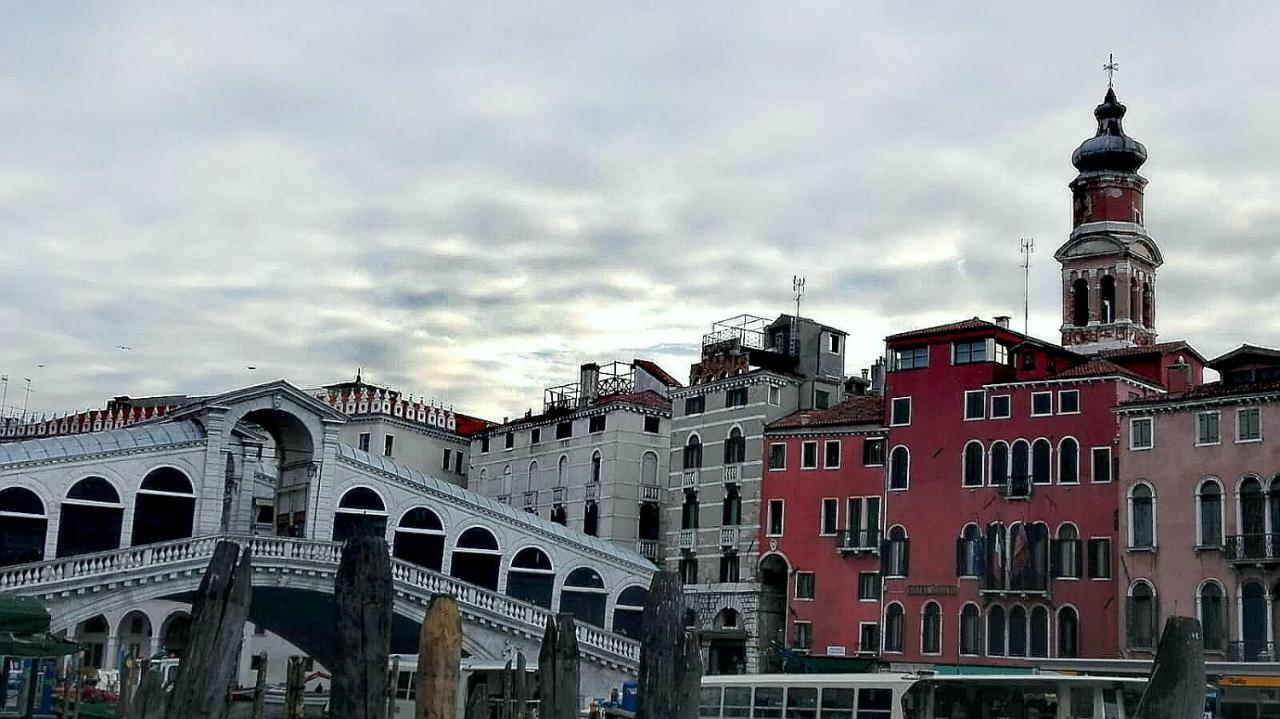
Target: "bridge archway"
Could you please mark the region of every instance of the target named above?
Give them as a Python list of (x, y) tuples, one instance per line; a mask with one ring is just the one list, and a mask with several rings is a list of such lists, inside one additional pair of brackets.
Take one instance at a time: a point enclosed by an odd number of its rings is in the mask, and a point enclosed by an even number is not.
[(161, 466), (150, 471), (143, 479), (135, 498), (132, 527), (131, 545), (136, 546), (180, 539), (192, 536), (195, 514), (196, 496), (192, 482), (185, 472), (169, 466)]
[(451, 562), (451, 576), (495, 591), (498, 589), (502, 557), (499, 543), (494, 534), (489, 529), (479, 526), (472, 526), (461, 533), (456, 541)]
[[(322, 431), (276, 401), (274, 406), (249, 409), (239, 416), (229, 417), (235, 421), (228, 439), (229, 449), (240, 452), (247, 460), (241, 470), (245, 479), (228, 483), (225, 491), (234, 495), (224, 498), (224, 506), (257, 513), (251, 506), (271, 507), (276, 536), (306, 537), (308, 502), (312, 481), (318, 474), (317, 450), (323, 443)], [(256, 517), (248, 516), (233, 522), (227, 517), (223, 521), (231, 526), (251, 526)], [(260, 488), (255, 478), (258, 472), (265, 476), (274, 478), (274, 486)], [(243, 492), (246, 486), (253, 495), (253, 502), (245, 503), (236, 493)], [(307, 416), (314, 423), (318, 418)]]
[(86, 619), (77, 624), (72, 635), (73, 640), (80, 644), (84, 648), (83, 667), (105, 668), (109, 666), (103, 662), (107, 660), (106, 651), (111, 631), (108, 620), (104, 614), (97, 614)]
[(599, 572), (589, 567), (580, 567), (567, 574), (560, 596), (560, 611), (573, 614), (577, 620), (600, 627), (606, 627), (605, 619), (608, 591)]
[(393, 545), (393, 556), (434, 571), (441, 571), (443, 564), (445, 533), (442, 521), (437, 513), (427, 507), (419, 506), (410, 509), (403, 514), (395, 530)]
[(0, 567), (43, 560), (48, 520), (44, 503), (36, 494), (27, 488), (14, 486), (0, 490)]
[(123, 507), (118, 490), (106, 479), (100, 476), (88, 476), (74, 483), (69, 489), (60, 509), (59, 528), (56, 553), (59, 558), (94, 552), (112, 550), (120, 547), (123, 512)]

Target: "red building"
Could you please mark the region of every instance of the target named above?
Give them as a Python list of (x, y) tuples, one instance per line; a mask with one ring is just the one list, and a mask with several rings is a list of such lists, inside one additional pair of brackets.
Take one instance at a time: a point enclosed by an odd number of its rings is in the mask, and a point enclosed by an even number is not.
[(769, 638), (795, 651), (827, 656), (877, 655), (880, 643), (881, 586), (879, 553), (884, 481), (885, 443), (880, 396), (854, 395), (828, 410), (800, 410), (766, 426), (760, 527), (761, 575), (766, 591), (762, 599), (784, 610), (783, 637)]

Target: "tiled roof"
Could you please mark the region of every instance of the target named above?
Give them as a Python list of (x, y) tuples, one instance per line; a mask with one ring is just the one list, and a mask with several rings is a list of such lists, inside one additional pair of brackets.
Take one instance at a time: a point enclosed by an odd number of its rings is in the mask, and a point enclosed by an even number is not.
[(886, 337), (886, 341), (891, 341), (975, 329), (993, 329), (1012, 334), (1019, 337), (1035, 340), (1036, 339), (1008, 327), (1004, 327), (991, 322), (975, 317), (970, 319), (952, 323), (902, 332)]
[(1060, 379), (1083, 378), (1116, 375), (1120, 375), (1146, 383), (1151, 384), (1151, 380), (1106, 359), (1095, 357), (1083, 363), (1049, 376), (1047, 379)]
[(1242, 345), (1211, 360), (1207, 364), (1216, 370), (1220, 366), (1228, 366), (1234, 362), (1231, 361), (1241, 358), (1247, 362), (1249, 358), (1260, 359), (1267, 361), (1273, 361), (1280, 358), (1280, 350), (1247, 344)]
[(838, 426), (860, 424), (879, 424), (883, 422), (883, 398), (875, 395), (855, 395), (828, 409), (814, 409), (797, 411), (770, 424), (768, 429), (786, 429), (825, 426)]
[(0, 444), (0, 466), (20, 463), (73, 458), (112, 452), (156, 448), (202, 440), (207, 435), (195, 421), (176, 421), (135, 426), (108, 431), (83, 433), (12, 442)]
[(1236, 385), (1225, 385), (1220, 382), (1205, 383), (1182, 392), (1164, 394), (1129, 400), (1121, 403), (1120, 407), (1151, 406), (1190, 402), (1205, 401), (1236, 396), (1273, 395), (1280, 397), (1280, 380)]
[(681, 382), (668, 373), (658, 365), (650, 360), (640, 359), (634, 359), (633, 364), (641, 368), (664, 384), (669, 387), (679, 387), (683, 386)]
[(595, 406), (600, 406), (612, 404), (630, 404), (666, 410), (671, 410), (671, 401), (651, 390), (646, 390), (642, 392), (630, 393), (622, 393), (603, 396), (597, 399)]
[(1143, 345), (1098, 351), (1098, 356), (1108, 359), (1114, 359), (1158, 354), (1162, 355), (1181, 350), (1189, 352), (1201, 362), (1205, 361), (1202, 355), (1186, 342), (1182, 340)]

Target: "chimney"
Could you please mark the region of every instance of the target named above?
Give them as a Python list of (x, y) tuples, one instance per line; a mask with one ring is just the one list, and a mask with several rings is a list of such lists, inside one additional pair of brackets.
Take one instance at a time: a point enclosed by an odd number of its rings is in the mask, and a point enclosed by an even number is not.
[(871, 394), (883, 394), (885, 380), (885, 364), (883, 358), (877, 358), (871, 369)]
[(868, 381), (870, 372), (869, 368), (861, 368), (861, 376), (864, 381)]
[(1191, 377), (1191, 366), (1186, 361), (1184, 357), (1180, 355), (1175, 362), (1171, 364), (1167, 367), (1166, 381), (1166, 387), (1169, 393), (1174, 394), (1182, 393), (1188, 391), (1191, 387), (1192, 382)]
[(596, 399), (598, 391), (599, 373), (599, 365), (595, 363), (586, 363), (580, 366), (579, 395), (579, 400), (582, 405), (589, 405)]
[(994, 317), (995, 324), (1000, 327), (1007, 329), (1010, 327), (1010, 323), (1011, 317), (1007, 315), (999, 315)]

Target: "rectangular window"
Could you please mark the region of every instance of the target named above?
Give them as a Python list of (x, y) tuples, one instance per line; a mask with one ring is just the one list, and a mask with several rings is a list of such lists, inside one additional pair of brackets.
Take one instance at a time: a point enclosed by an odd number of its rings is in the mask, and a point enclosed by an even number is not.
[(1063, 390), (1058, 392), (1058, 414), (1077, 414), (1080, 412), (1079, 401), (1079, 390)]
[(891, 356), (893, 365), (892, 370), (906, 370), (922, 368), (927, 368), (929, 358), (928, 353), (930, 349), (926, 346), (906, 349), (894, 350)]
[(769, 447), (769, 461), (768, 465), (769, 469), (775, 471), (780, 470), (784, 470), (786, 466), (786, 444), (782, 443), (771, 443)]
[(828, 335), (828, 351), (832, 353), (838, 354), (841, 352), (842, 342), (842, 336), (833, 333)]
[(450, 469), (452, 454), (452, 450), (448, 448), (443, 448), (442, 464), (441, 469), (446, 471)]
[(589, 433), (596, 433), (603, 432), (606, 427), (606, 415), (596, 415), (589, 418)]
[[(823, 689), (823, 717), (840, 718), (851, 716), (850, 712), (853, 704), (852, 690)], [(880, 639), (879, 624), (871, 622), (864, 622), (859, 624), (860, 631), (859, 646), (859, 653), (878, 653), (880, 646)], [(831, 701), (828, 705), (828, 695), (839, 692), (848, 693), (847, 700), (841, 695), (843, 702), (839, 699)], [(866, 715), (878, 719), (889, 716), (887, 712), (874, 712)], [(840, 708), (835, 711), (828, 710), (829, 706), (833, 709)]]
[(839, 504), (838, 499), (832, 498), (826, 498), (822, 500), (821, 511), (821, 516), (820, 535), (825, 536), (831, 536), (835, 535), (838, 529), (838, 510)]
[(864, 466), (882, 466), (884, 463), (885, 447), (885, 440), (881, 438), (869, 438), (863, 440), (863, 460)]
[(811, 600), (815, 598), (815, 574), (812, 572), (797, 572), (795, 583), (795, 599)]
[(1130, 450), (1136, 450), (1152, 449), (1153, 445), (1153, 417), (1142, 417), (1130, 419)]
[(815, 469), (817, 466), (817, 441), (807, 441), (802, 444), (802, 458), (801, 469)]
[(868, 497), (848, 497), (846, 503), (846, 530), (848, 535), (845, 546), (857, 548), (875, 548), (879, 546), (880, 532), (880, 497), (876, 496)]
[(784, 531), (784, 500), (780, 499), (771, 499), (768, 504), (767, 527), (767, 535), (778, 537), (782, 536)]
[(1088, 578), (1093, 579), (1111, 579), (1111, 539), (1105, 538), (1092, 538), (1088, 540)]
[(841, 442), (838, 440), (827, 440), (824, 445), (824, 469), (838, 469), (841, 465)]
[(358, 443), (359, 450), (367, 452), (370, 451), (371, 435), (367, 432), (359, 434)]
[(768, 404), (774, 406), (781, 406), (781, 387), (771, 386), (768, 389)]
[(455, 473), (461, 474), (463, 471), (463, 454), (461, 450), (455, 451), (455, 462), (454, 469)]
[(510, 450), (514, 447), (514, 432), (506, 432), (504, 435), (504, 449)]
[(1036, 356), (1035, 352), (1025, 351), (1021, 353), (1022, 366), (1022, 370), (1034, 370), (1036, 367)]
[(993, 359), (997, 364), (1004, 365), (1009, 365), (1009, 347), (998, 342), (994, 342), (994, 354)]
[(739, 557), (734, 553), (721, 555), (720, 562), (719, 582), (724, 583), (737, 583), (740, 579), (740, 566)]
[(1261, 425), (1260, 408), (1255, 407), (1236, 410), (1237, 425), (1236, 442), (1252, 442), (1261, 440)]
[(556, 425), (555, 435), (556, 439), (566, 439), (572, 437), (573, 433), (573, 421), (567, 421), (565, 422), (561, 422)]
[(747, 387), (738, 387), (726, 391), (725, 396), (725, 407), (735, 407), (746, 406), (748, 403), (748, 391)]
[(382, 457), (391, 457), (391, 450), (395, 449), (396, 443), (396, 439), (393, 435), (388, 435), (382, 438)]
[(1052, 415), (1052, 392), (1033, 392), (1031, 396), (1031, 417)]
[(1011, 417), (1011, 397), (1008, 395), (1000, 395), (991, 397), (991, 408), (990, 419), (1003, 419)]
[(540, 444), (541, 438), (541, 428), (532, 428), (530, 431), (530, 445), (536, 445)]
[(892, 399), (891, 408), (890, 426), (905, 426), (911, 424), (912, 414), (912, 397), (900, 397)]
[(695, 556), (686, 555), (681, 558), (678, 568), (682, 583), (687, 586), (698, 583), (698, 573), (697, 560)]
[(814, 409), (828, 409), (830, 405), (830, 393), (825, 390), (814, 389)]
[(953, 364), (957, 365), (981, 362), (987, 361), (987, 340), (975, 340), (977, 341), (959, 342), (953, 343)]
[(481, 446), (480, 450), (482, 454), (490, 451), (490, 436), (482, 436), (481, 439)]
[(1091, 480), (1095, 483), (1106, 483), (1112, 481), (1111, 460), (1111, 447), (1095, 447), (1091, 449)]
[(964, 392), (964, 420), (977, 420), (984, 419), (985, 413), (986, 394), (984, 390), (973, 390)]
[(691, 415), (702, 414), (705, 410), (705, 397), (701, 395), (685, 398), (685, 415)]
[(860, 572), (858, 575), (858, 599), (864, 601), (870, 601), (879, 600), (881, 595), (881, 586), (880, 577), (878, 572)]
[(1199, 412), (1196, 417), (1196, 446), (1220, 444), (1220, 412)]
[[(806, 651), (811, 650), (812, 644), (812, 627), (811, 622), (802, 622), (796, 621), (794, 625), (793, 649), (797, 650)], [(760, 717), (773, 715), (761, 711), (761, 707), (757, 706), (755, 713), (756, 716)]]
[(660, 418), (657, 416), (644, 416), (643, 432), (648, 433), (656, 434), (660, 433)]

